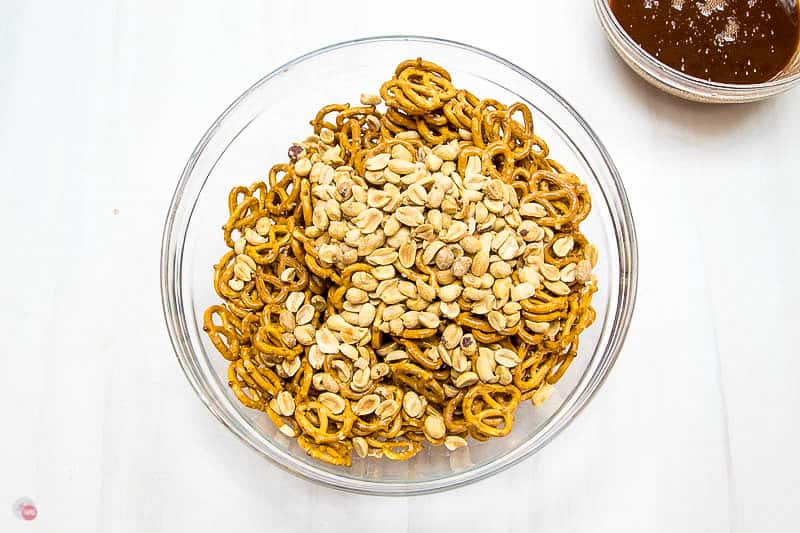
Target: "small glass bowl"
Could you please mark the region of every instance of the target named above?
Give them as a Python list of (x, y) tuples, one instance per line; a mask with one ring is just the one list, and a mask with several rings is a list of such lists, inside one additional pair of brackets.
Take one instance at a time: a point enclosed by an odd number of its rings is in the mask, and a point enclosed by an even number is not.
[[(306, 479), (353, 492), (386, 495), (409, 495), (443, 490), (473, 482), (511, 466), (545, 446), (580, 412), (604, 381), (622, 346), (633, 310), (637, 278), (637, 243), (629, 205), (617, 170), (599, 139), (575, 110), (548, 86), (513, 64), (487, 52), (463, 44), (424, 37), (394, 36), (349, 41), (306, 54), (276, 69), (247, 90), (212, 125), (193, 152), (178, 183), (165, 224), (161, 260), (162, 301), (167, 326), (175, 352), (189, 382), (212, 413), (241, 440), (283, 468)], [(319, 108), (329, 102), (356, 102), (362, 92), (375, 92), (400, 61), (420, 56), (441, 64), (451, 72), (456, 86), (506, 102), (523, 101), (531, 107), (537, 133), (547, 140), (552, 156), (587, 182), (593, 201), (593, 210), (581, 228), (599, 249), (600, 257), (596, 270), (600, 288), (593, 301), (597, 314), (596, 322), (582, 334), (579, 353), (547, 402), (535, 410), (528, 401), (520, 406), (512, 434), (449, 452), (443, 447), (428, 447), (408, 462), (355, 458), (351, 468), (331, 466), (308, 457), (295, 441), (282, 435), (264, 413), (241, 406), (226, 383), (227, 362), (219, 355), (202, 330), (203, 311), (219, 300), (212, 287), (212, 267), (226, 250), (219, 227), (227, 218), (227, 194), (233, 186), (262, 179), (272, 164), (286, 160), (286, 150), (292, 141), (305, 138), (310, 132), (308, 121)]]
[(649, 83), (670, 94), (692, 101), (704, 103), (744, 103), (762, 100), (774, 96), (790, 89), (800, 83), (800, 47), (796, 52), (791, 62), (773, 80), (755, 84), (734, 84), (711, 82), (687, 75), (662, 63), (644, 50), (631, 38), (618, 22), (611, 9), (608, 0), (595, 0), (595, 7), (601, 23), (611, 44), (628, 66)]

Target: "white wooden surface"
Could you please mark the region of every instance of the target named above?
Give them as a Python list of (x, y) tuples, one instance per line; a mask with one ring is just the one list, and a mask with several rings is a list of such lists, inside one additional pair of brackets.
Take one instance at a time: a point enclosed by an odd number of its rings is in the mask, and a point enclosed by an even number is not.
[[(759, 104), (737, 107), (709, 107), (681, 102), (644, 85), (611, 53), (589, 2), (318, 2), (92, 1), (80, 3), (6, 0), (0, 4), (0, 216), (5, 251), (0, 266), (0, 411), (4, 429), (0, 447), (0, 530), (6, 532), (351, 531), (721, 532), (783, 532), (797, 530), (800, 468), (798, 316), (800, 258), (797, 235), (800, 91)], [(603, 139), (619, 167), (628, 190), (640, 238), (640, 297), (628, 341), (604, 389), (574, 424), (543, 452), (505, 473), (462, 490), (418, 498), (382, 499), (345, 494), (297, 480), (248, 450), (222, 428), (194, 396), (171, 352), (161, 313), (158, 279), (159, 247), (163, 220), (177, 177), (197, 140), (220, 111), (256, 79), (298, 54), (342, 39), (385, 33), (419, 33), (461, 40), (494, 51), (542, 78), (574, 104)], [(26, 524), (12, 516), (11, 503), (20, 496), (33, 497), (40, 511), (36, 521)]]

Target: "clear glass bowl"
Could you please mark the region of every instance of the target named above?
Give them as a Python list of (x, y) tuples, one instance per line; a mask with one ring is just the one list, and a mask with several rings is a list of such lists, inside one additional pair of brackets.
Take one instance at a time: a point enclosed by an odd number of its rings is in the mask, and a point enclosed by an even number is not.
[(595, 7), (601, 23), (611, 44), (627, 65), (646, 81), (666, 92), (687, 100), (704, 103), (744, 103), (762, 100), (786, 91), (800, 83), (800, 48), (796, 51), (792, 60), (786, 68), (773, 79), (766, 82), (755, 84), (733, 84), (710, 82), (687, 75), (662, 63), (642, 49), (625, 31), (615, 17), (609, 5), (609, 0), (595, 0)]
[[(165, 224), (161, 262), (162, 303), (172, 344), (187, 378), (208, 408), (237, 437), (281, 467), (307, 479), (354, 492), (388, 495), (418, 494), (456, 487), (491, 475), (518, 462), (545, 446), (578, 414), (601, 385), (614, 362), (625, 338), (634, 304), (637, 275), (637, 249), (633, 221), (620, 177), (603, 145), (578, 113), (547, 85), (504, 59), (464, 44), (423, 37), (393, 36), (344, 42), (299, 57), (264, 77), (233, 102), (206, 132), (192, 154), (177, 186)], [(579, 354), (544, 406), (535, 410), (528, 401), (520, 406), (512, 435), (449, 452), (443, 447), (428, 447), (409, 462), (356, 458), (351, 468), (329, 466), (308, 457), (296, 443), (279, 433), (264, 413), (246, 408), (237, 401), (226, 384), (226, 361), (218, 354), (202, 330), (203, 309), (219, 300), (212, 288), (212, 266), (225, 250), (220, 226), (227, 217), (227, 193), (232, 186), (264, 178), (271, 165), (285, 159), (289, 142), (307, 137), (310, 131), (308, 121), (319, 107), (330, 102), (356, 102), (362, 92), (375, 92), (402, 59), (423, 57), (443, 65), (451, 72), (456, 86), (467, 88), (476, 94), (507, 102), (524, 101), (532, 108), (536, 131), (548, 141), (552, 156), (583, 178), (589, 186), (595, 206), (582, 228), (601, 251), (597, 271), (601, 286), (593, 302), (597, 312), (597, 322), (583, 334)]]

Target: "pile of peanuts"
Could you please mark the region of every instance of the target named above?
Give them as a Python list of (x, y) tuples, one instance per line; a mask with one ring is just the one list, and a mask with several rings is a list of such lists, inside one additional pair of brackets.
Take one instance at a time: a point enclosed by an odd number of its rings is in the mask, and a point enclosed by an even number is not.
[[(315, 134), (289, 148), (289, 162), (274, 166), (267, 181), (232, 189), (224, 238), (230, 249), (215, 268), (215, 287), (223, 302), (208, 309), (203, 325), (220, 353), (231, 361), (228, 374), (231, 389), (246, 406), (265, 411), (285, 436), (294, 437), (311, 456), (338, 465), (350, 465), (352, 455), (408, 459), (420, 451), (424, 442), (453, 449), (468, 445), (468, 436), (481, 441), (510, 433), (519, 401), (544, 402), (577, 353), (579, 335), (595, 318), (590, 302), (597, 285), (593, 273), (598, 251), (577, 228), (592, 207), (586, 186), (549, 157), (545, 142), (535, 135), (527, 106), (479, 100), (468, 92), (452, 88), (448, 72), (429, 61), (404, 61), (379, 95), (361, 95), (361, 106), (333, 105), (324, 107), (312, 122)], [(386, 112), (377, 108), (385, 100)]]

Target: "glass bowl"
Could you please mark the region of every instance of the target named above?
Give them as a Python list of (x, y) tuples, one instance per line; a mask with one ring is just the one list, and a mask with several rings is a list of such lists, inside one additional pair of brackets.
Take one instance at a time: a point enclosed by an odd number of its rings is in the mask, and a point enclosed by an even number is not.
[[(633, 309), (637, 276), (637, 244), (629, 206), (616, 168), (598, 138), (576, 111), (548, 86), (515, 65), (492, 54), (464, 44), (423, 37), (395, 36), (349, 41), (309, 53), (283, 65), (256, 83), (230, 105), (200, 140), (180, 177), (164, 227), (161, 262), (161, 283), (164, 314), (174, 350), (189, 382), (210, 411), (241, 440), (285, 469), (307, 479), (349, 491), (385, 495), (411, 495), (456, 487), (487, 477), (524, 459), (547, 444), (580, 412), (605, 379), (623, 343)], [(593, 303), (597, 311), (597, 322), (583, 334), (578, 356), (543, 407), (534, 409), (529, 401), (520, 406), (513, 432), (508, 436), (449, 452), (443, 447), (429, 447), (408, 462), (355, 458), (352, 468), (330, 466), (308, 457), (294, 441), (282, 435), (263, 412), (248, 409), (238, 402), (227, 386), (226, 361), (218, 354), (202, 330), (203, 309), (219, 300), (212, 288), (212, 267), (225, 250), (220, 227), (227, 218), (227, 195), (232, 186), (261, 179), (274, 162), (285, 161), (288, 144), (311, 134), (308, 121), (320, 106), (332, 102), (357, 101), (361, 92), (375, 92), (402, 59), (424, 57), (449, 69), (457, 86), (506, 102), (524, 101), (533, 109), (536, 132), (547, 140), (553, 156), (588, 183), (595, 207), (581, 228), (601, 251), (596, 271), (601, 283)]]
[(754, 84), (732, 84), (711, 82), (687, 75), (662, 63), (642, 49), (625, 31), (619, 23), (610, 8), (608, 0), (595, 0), (595, 7), (601, 23), (611, 44), (627, 65), (649, 83), (666, 92), (687, 100), (704, 103), (744, 103), (762, 100), (774, 96), (790, 89), (800, 83), (800, 47), (796, 52), (789, 64), (776, 77), (766, 82)]

